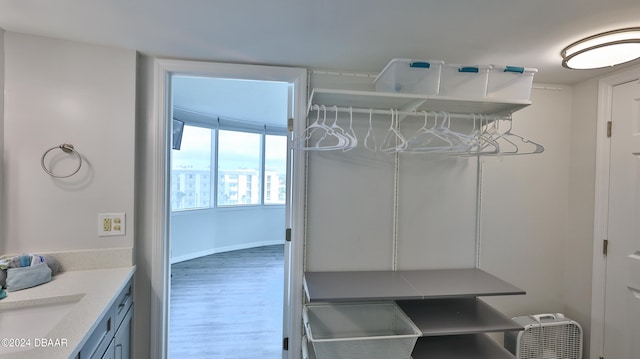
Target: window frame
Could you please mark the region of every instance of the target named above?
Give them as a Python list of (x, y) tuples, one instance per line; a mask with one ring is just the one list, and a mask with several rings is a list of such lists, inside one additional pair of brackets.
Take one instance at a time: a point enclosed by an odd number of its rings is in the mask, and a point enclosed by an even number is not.
[[(269, 135), (288, 137), (288, 131), (286, 126), (278, 126), (239, 120), (218, 117), (201, 114), (178, 108), (173, 108), (173, 118), (180, 121), (184, 122), (184, 126), (192, 126), (206, 128), (211, 130), (211, 162), (209, 178), (210, 178), (210, 205), (206, 207), (183, 208), (177, 209), (170, 208), (172, 213), (214, 209), (229, 210), (236, 209), (261, 207), (272, 208), (284, 207), (287, 203), (266, 203), (265, 199), (266, 193), (264, 188), (266, 176), (265, 172), (266, 156), (266, 136)], [(218, 198), (219, 168), (218, 164), (219, 154), (219, 130), (260, 134), (260, 165), (258, 179), (260, 183), (258, 187), (260, 194), (258, 204), (244, 204), (222, 205), (218, 205)], [(173, 167), (169, 170), (173, 173)], [(287, 154), (289, 150), (287, 147)]]
[[(265, 134), (263, 136), (263, 168), (262, 173), (263, 177), (262, 181), (261, 186), (263, 193), (261, 197), (263, 202), (263, 205), (268, 206), (283, 206), (286, 204), (286, 192), (284, 201), (284, 203), (266, 203), (266, 175), (267, 171), (266, 164), (266, 156), (267, 136), (282, 136), (284, 140), (286, 145), (285, 152), (285, 156), (287, 156), (289, 152), (289, 145), (288, 147), (289, 140), (287, 131), (286, 127), (281, 130), (277, 131), (271, 131), (268, 129), (265, 130)], [(288, 161), (285, 160), (285, 193), (287, 184), (286, 182), (288, 177), (286, 174), (288, 170), (287, 165)]]

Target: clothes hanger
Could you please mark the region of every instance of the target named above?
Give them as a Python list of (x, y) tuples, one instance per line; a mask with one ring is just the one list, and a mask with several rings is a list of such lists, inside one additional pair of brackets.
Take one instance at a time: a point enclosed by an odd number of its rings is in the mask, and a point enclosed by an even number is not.
[(294, 140), (294, 144), (298, 149), (305, 150), (314, 149), (316, 146), (309, 146), (308, 141), (317, 133), (321, 131), (326, 131), (326, 126), (320, 123), (320, 111), (321, 109), (319, 105), (314, 105), (310, 108), (316, 111), (317, 115), (313, 123), (306, 127), (302, 134)]
[(407, 142), (403, 135), (398, 131), (394, 125), (399, 119), (398, 115), (399, 111), (391, 109), (391, 124), (384, 137), (382, 143), (380, 147), (380, 151), (388, 153), (397, 152), (402, 152), (407, 147)]
[[(520, 151), (518, 145), (511, 140), (506, 132), (500, 132), (498, 127), (501, 120), (495, 119), (492, 124), (488, 124), (486, 132), (495, 142), (501, 142), (499, 153), (493, 154), (489, 155), (507, 155), (516, 154)], [(506, 144), (510, 146), (513, 150), (508, 150), (501, 144)]]
[(452, 146), (446, 151), (449, 154), (464, 154), (468, 153), (471, 147), (474, 143), (474, 137), (467, 135), (451, 130), (451, 116), (446, 112), (439, 112), (443, 117), (439, 127), (435, 129), (441, 136), (445, 136), (452, 142)]
[(353, 128), (353, 109), (351, 106), (349, 109), (349, 127), (344, 133), (348, 141), (348, 145), (342, 150), (345, 152), (353, 149), (358, 146), (358, 141), (357, 137)]
[(372, 123), (373, 108), (370, 108), (369, 115), (369, 126), (368, 130), (364, 139), (364, 147), (369, 150), (373, 152), (377, 151), (377, 145), (375, 135), (373, 128)]
[(322, 124), (326, 130), (325, 134), (322, 137), (316, 144), (314, 150), (325, 151), (335, 150), (339, 149), (343, 149), (347, 142), (347, 138), (343, 135), (338, 132), (342, 132), (342, 128), (337, 125), (338, 117), (338, 113), (337, 106), (334, 106), (335, 110), (335, 119), (334, 123), (330, 126), (327, 125), (327, 110), (326, 106), (322, 105), (321, 107), (323, 111), (323, 120)]
[[(486, 127), (482, 127), (485, 122), (488, 127), (488, 120), (483, 114), (472, 114), (474, 127), (473, 130), (473, 140), (466, 154), (461, 155), (466, 157), (493, 154), (499, 153), (500, 147), (498, 143), (490, 136), (486, 132)], [(478, 120), (480, 121), (480, 125), (476, 125)]]
[[(500, 138), (508, 141), (518, 148), (518, 151), (510, 153), (499, 153), (506, 155), (515, 155), (534, 154), (541, 153), (545, 150), (543, 146), (533, 141), (527, 139), (519, 135), (515, 134), (511, 132), (513, 123), (510, 119), (509, 122), (509, 127), (505, 132), (501, 134)], [(526, 151), (520, 151), (520, 147), (524, 145), (531, 145), (534, 147), (530, 150)], [(520, 146), (518, 146), (519, 142)]]
[(439, 134), (439, 133), (434, 130), (437, 125), (437, 116), (435, 112), (430, 112), (434, 117), (434, 124), (430, 129), (428, 126), (428, 113), (423, 110), (424, 118), (424, 122), (422, 127), (407, 140), (407, 147), (404, 152), (409, 153), (428, 153), (448, 150), (453, 146), (453, 142), (448, 138)]

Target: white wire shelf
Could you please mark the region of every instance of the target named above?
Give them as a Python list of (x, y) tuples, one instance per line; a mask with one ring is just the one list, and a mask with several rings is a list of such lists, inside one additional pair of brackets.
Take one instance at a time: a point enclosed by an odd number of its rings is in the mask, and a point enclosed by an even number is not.
[(380, 110), (387, 110), (392, 109), (404, 111), (441, 111), (455, 113), (469, 113), (503, 115), (508, 115), (530, 105), (532, 101), (485, 98), (460, 98), (399, 93), (394, 93), (314, 88), (309, 99), (309, 109), (313, 105), (333, 106)]

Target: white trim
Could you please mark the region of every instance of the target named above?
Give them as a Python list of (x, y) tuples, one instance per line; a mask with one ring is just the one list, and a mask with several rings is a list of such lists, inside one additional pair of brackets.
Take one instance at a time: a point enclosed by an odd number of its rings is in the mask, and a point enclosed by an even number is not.
[(613, 87), (640, 78), (640, 67), (629, 70), (619, 72), (599, 80), (598, 87), (598, 104), (596, 142), (595, 196), (593, 254), (592, 289), (591, 318), (590, 358), (599, 358), (603, 353), (605, 299), (606, 289), (606, 258), (602, 253), (602, 240), (607, 239), (608, 233), (609, 172), (610, 166), (610, 138), (607, 138), (607, 122), (611, 121), (612, 97)]
[[(168, 303), (169, 293), (168, 282), (169, 252), (168, 237), (170, 216), (168, 202), (168, 165), (170, 136), (167, 130), (167, 123), (170, 113), (169, 87), (171, 74), (269, 81), (283, 81), (294, 83), (296, 95), (294, 99), (294, 128), (299, 131), (304, 128), (306, 112), (306, 91), (307, 73), (306, 69), (190, 61), (182, 60), (154, 59), (154, 93), (153, 122), (149, 124), (150, 132), (149, 146), (153, 149), (149, 159), (152, 163), (150, 189), (154, 195), (151, 209), (153, 228), (151, 228), (152, 237), (151, 310), (150, 357), (162, 359), (167, 358), (168, 326)], [(288, 358), (299, 359), (301, 351), (302, 294), (304, 227), (304, 171), (306, 163), (305, 156), (295, 156), (294, 160), (292, 213), (291, 278), (291, 309)]]
[(170, 264), (173, 264), (193, 259), (210, 255), (215, 254), (234, 251), (247, 249), (265, 246), (278, 245), (284, 243), (281, 239), (276, 241), (269, 241), (255, 242), (243, 244), (240, 244), (222, 247), (212, 248), (205, 250), (170, 258)]
[[(290, 335), (288, 355), (288, 359), (300, 359), (302, 350), (302, 338), (303, 284), (305, 229), (306, 197), (306, 173), (307, 159), (306, 154), (293, 151), (293, 156), (291, 160), (293, 165), (291, 199), (289, 204), (291, 233), (291, 257), (289, 262), (291, 275), (289, 283), (291, 314), (289, 321), (288, 330)], [(298, 137), (306, 127), (307, 89), (307, 71), (305, 70), (297, 75), (293, 81), (295, 89), (293, 101), (294, 105), (294, 129), (293, 134), (294, 138)]]
[(149, 126), (151, 135), (147, 142), (152, 150), (149, 155), (151, 162), (151, 182), (152, 194), (150, 210), (153, 224), (151, 230), (152, 249), (151, 268), (151, 316), (150, 341), (150, 358), (167, 358), (168, 308), (168, 302), (164, 299), (168, 298), (168, 280), (167, 269), (169, 265), (169, 252), (166, 247), (169, 230), (169, 191), (167, 182), (168, 170), (169, 146), (170, 140), (167, 127), (167, 121), (170, 102), (168, 91), (170, 80), (170, 71), (167, 63), (156, 60), (154, 64), (154, 91), (152, 122)]

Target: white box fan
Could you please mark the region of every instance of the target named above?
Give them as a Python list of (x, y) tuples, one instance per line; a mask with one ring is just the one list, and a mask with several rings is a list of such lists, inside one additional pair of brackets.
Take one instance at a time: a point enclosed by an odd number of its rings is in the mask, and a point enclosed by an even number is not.
[(561, 313), (553, 314), (541, 314), (517, 317), (512, 319), (525, 328), (523, 331), (505, 332), (504, 343), (505, 348), (515, 355), (517, 359), (582, 359), (582, 327), (576, 322), (567, 318)]

